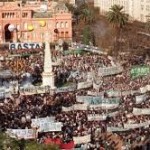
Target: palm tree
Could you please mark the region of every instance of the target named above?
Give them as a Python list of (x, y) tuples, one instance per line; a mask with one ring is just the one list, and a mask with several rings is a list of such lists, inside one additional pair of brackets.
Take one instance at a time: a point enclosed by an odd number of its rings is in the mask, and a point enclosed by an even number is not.
[(123, 7), (124, 6), (114, 5), (110, 8), (110, 10), (107, 14), (107, 18), (110, 23), (111, 25), (112, 23), (112, 25), (115, 30), (116, 35), (115, 36), (115, 40), (114, 49), (118, 51), (119, 49), (119, 44), (118, 39), (119, 41), (121, 31), (127, 23), (128, 21), (128, 16), (125, 12), (124, 14)]

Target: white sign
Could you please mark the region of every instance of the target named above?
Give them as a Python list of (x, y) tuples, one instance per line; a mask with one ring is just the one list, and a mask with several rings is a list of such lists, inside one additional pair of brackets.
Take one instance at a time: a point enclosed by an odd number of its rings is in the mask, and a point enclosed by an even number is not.
[(147, 99), (149, 96), (144, 94), (145, 95), (142, 95), (136, 96), (136, 104), (139, 104)]
[(6, 133), (11, 137), (13, 138), (22, 139), (34, 139), (36, 135), (36, 131), (35, 131), (32, 129), (7, 129)]
[(77, 137), (73, 137), (73, 140), (75, 144), (78, 144), (87, 143), (91, 141), (91, 135), (90, 134), (88, 135)]
[(37, 49), (42, 48), (42, 43), (10, 43), (9, 46), (9, 50), (13, 50), (26, 49)]
[(38, 127), (38, 132), (51, 132), (54, 131), (52, 132), (56, 131), (54, 132), (59, 131), (61, 131), (62, 125), (62, 123), (60, 122), (41, 122), (37, 125), (39, 126), (35, 126), (33, 127)]
[(143, 127), (148, 128), (150, 124), (150, 121), (146, 121), (148, 122), (139, 123), (129, 124), (130, 123), (124, 124), (124, 128), (129, 129), (134, 129)]
[(97, 92), (91, 91), (87, 91), (87, 95), (96, 96), (103, 96), (104, 94), (104, 92)]
[(74, 104), (73, 106), (67, 107), (62, 107), (62, 111), (68, 112), (69, 111), (82, 110), (87, 110), (87, 106), (89, 105), (85, 104)]
[(133, 112), (131, 112), (135, 115), (150, 115), (150, 108), (133, 108)]
[(98, 73), (99, 76), (105, 76), (118, 74), (122, 72), (123, 70), (124, 69), (120, 66), (113, 66), (109, 67), (99, 68)]
[(21, 87), (19, 90), (20, 94), (23, 95), (29, 95), (40, 94), (49, 93), (51, 95), (55, 94), (53, 93), (55, 92), (51, 89), (50, 88), (49, 86), (34, 86), (32, 87)]
[(122, 127), (107, 127), (107, 132), (119, 132), (128, 131), (130, 129), (126, 129)]
[(140, 90), (141, 93), (145, 93), (149, 91), (150, 91), (150, 85), (146, 85), (145, 87), (141, 87)]
[(101, 121), (106, 120), (107, 116), (106, 115), (94, 114), (89, 114), (87, 115), (88, 121)]
[(46, 117), (42, 118), (36, 118), (31, 120), (32, 124), (30, 125), (35, 126), (39, 126), (41, 122), (45, 123), (46, 122), (55, 122), (55, 117)]
[(92, 87), (93, 83), (91, 82), (86, 82), (88, 81), (84, 82), (79, 82), (77, 86), (78, 91), (80, 89), (84, 89)]

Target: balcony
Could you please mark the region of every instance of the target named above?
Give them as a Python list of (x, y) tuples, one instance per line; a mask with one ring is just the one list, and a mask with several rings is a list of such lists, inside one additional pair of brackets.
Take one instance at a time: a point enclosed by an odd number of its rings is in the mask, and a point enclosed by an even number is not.
[(34, 10), (33, 14), (33, 18), (51, 18), (52, 17), (52, 13), (50, 12), (35, 12)]

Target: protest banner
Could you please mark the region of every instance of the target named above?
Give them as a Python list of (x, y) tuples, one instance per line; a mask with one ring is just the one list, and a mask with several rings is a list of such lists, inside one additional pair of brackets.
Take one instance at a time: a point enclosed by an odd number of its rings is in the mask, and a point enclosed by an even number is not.
[(11, 137), (13, 138), (22, 139), (34, 139), (36, 135), (36, 132), (32, 129), (7, 129), (6, 133)]
[(78, 90), (83, 89), (89, 88), (92, 87), (93, 83), (92, 81), (89, 82), (87, 81), (83, 82), (79, 82), (77, 86), (77, 88)]
[(144, 127), (144, 128), (148, 128), (150, 124), (150, 121), (146, 121), (148, 122), (139, 123), (135, 123), (131, 124), (128, 123), (124, 124), (124, 128), (127, 129), (134, 129)]
[(73, 137), (73, 140), (75, 144), (78, 144), (87, 143), (91, 141), (91, 135), (90, 134), (88, 135), (77, 137)]
[(137, 77), (146, 75), (150, 74), (150, 67), (145, 65), (146, 66), (134, 66), (131, 70), (131, 74), (132, 78), (136, 78)]
[(131, 112), (135, 115), (150, 115), (150, 108), (133, 108), (133, 112)]
[(126, 129), (122, 127), (107, 127), (107, 132), (121, 132), (128, 131), (130, 129)]
[(107, 116), (106, 115), (96, 114), (89, 114), (87, 115), (88, 121), (102, 121), (106, 120)]
[(56, 89), (56, 93), (60, 93), (71, 92), (76, 90), (76, 85), (71, 85), (73, 86), (69, 86), (58, 88)]
[(117, 105), (117, 103), (115, 104), (101, 104), (93, 105), (89, 105), (88, 109), (91, 110), (95, 110), (108, 109), (114, 109), (118, 107), (119, 106), (119, 102)]
[(26, 49), (37, 49), (42, 48), (42, 43), (31, 43), (27, 42), (29, 43), (9, 43), (9, 50), (13, 50)]
[(10, 98), (11, 97), (11, 93), (9, 92), (4, 91), (0, 91), (0, 99)]
[(109, 117), (113, 117), (119, 114), (119, 111), (115, 111), (115, 112), (108, 113), (107, 116)]
[(49, 86), (32, 86), (30, 87), (21, 87), (19, 90), (20, 94), (23, 95), (30, 95), (39, 94), (50, 93), (51, 96), (52, 94), (53, 96), (54, 92), (52, 89), (51, 90)]
[(81, 110), (87, 110), (88, 105), (86, 104), (74, 104), (73, 106), (67, 107), (62, 107), (62, 111), (66, 112), (70, 111)]
[(104, 98), (100, 96), (76, 96), (76, 100), (77, 102), (81, 102), (94, 105), (103, 104), (119, 104), (120, 100), (119, 98)]
[(97, 103), (95, 102), (99, 103), (99, 101), (103, 98), (100, 96), (76, 96), (76, 100), (77, 102), (81, 102), (90, 104)]
[(37, 118), (31, 119), (32, 124), (30, 125), (35, 126), (39, 126), (41, 122), (45, 123), (46, 122), (55, 122), (55, 117), (46, 117), (42, 118)]
[(110, 91), (106, 91), (106, 92), (109, 98), (110, 97), (117, 97), (130, 95), (134, 95), (135, 93), (139, 93), (139, 91), (137, 90), (123, 91), (121, 91), (117, 90), (119, 91), (112, 90), (108, 90)]
[(101, 76), (105, 76), (118, 74), (122, 72), (123, 70), (122, 66), (110, 66), (112, 67), (107, 67), (99, 68), (98, 71), (98, 75)]
[(103, 97), (104, 96), (104, 92), (97, 92), (91, 91), (87, 91), (87, 95), (94, 96), (99, 96)]
[(150, 91), (150, 85), (146, 85), (145, 87), (141, 87), (140, 90), (141, 93), (145, 93), (149, 91)]
[(146, 100), (147, 100), (147, 99), (149, 96), (145, 94), (143, 95), (136, 96), (136, 104), (139, 104)]
[(39, 121), (38, 126), (33, 126), (38, 128), (38, 130), (36, 131), (41, 132), (52, 132), (53, 131), (54, 132), (61, 131), (62, 125), (62, 123), (60, 122), (54, 122), (48, 121), (50, 122), (40, 122)]

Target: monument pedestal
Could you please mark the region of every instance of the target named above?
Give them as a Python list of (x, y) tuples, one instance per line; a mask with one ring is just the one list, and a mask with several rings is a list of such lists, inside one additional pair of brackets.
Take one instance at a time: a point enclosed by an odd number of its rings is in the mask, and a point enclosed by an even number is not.
[(42, 85), (45, 86), (50, 86), (51, 89), (56, 89), (54, 81), (55, 81), (55, 78), (54, 80), (55, 76), (53, 72), (43, 72), (42, 75), (43, 79), (42, 83), (43, 81)]

